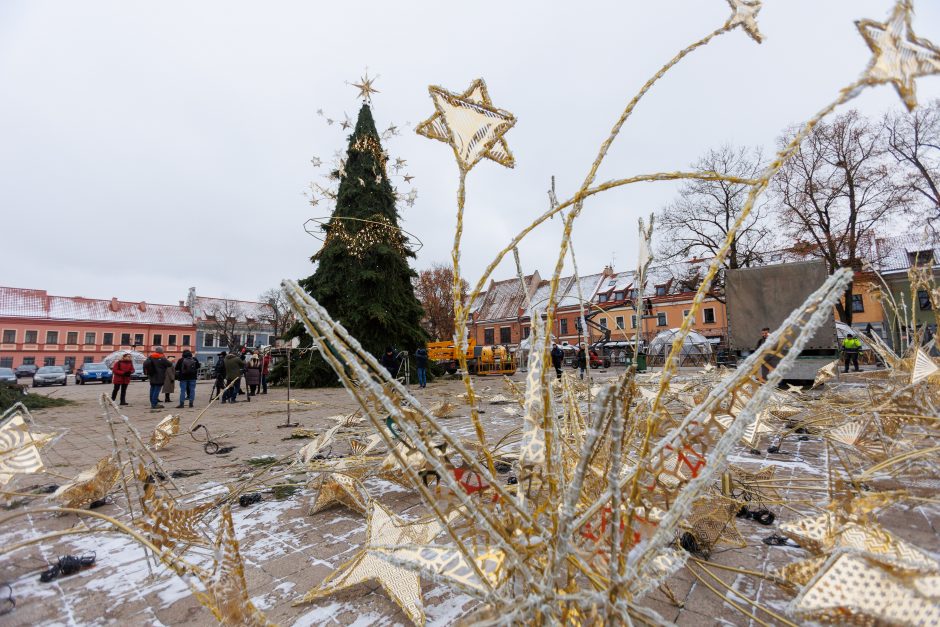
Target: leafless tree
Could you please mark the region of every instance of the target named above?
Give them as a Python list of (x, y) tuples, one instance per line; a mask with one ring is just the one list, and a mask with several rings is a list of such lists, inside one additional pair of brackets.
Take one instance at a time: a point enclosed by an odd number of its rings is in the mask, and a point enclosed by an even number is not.
[(295, 323), (296, 317), (293, 311), (290, 307), (281, 289), (271, 288), (262, 293), (259, 297), (259, 301), (268, 305), (269, 311), (264, 317), (263, 321), (271, 326), (273, 334), (276, 338), (281, 338), (287, 330)]
[[(435, 264), (431, 268), (420, 271), (415, 282), (415, 295), (422, 304), (425, 314), (422, 325), (425, 330), (432, 339), (443, 341), (452, 339), (454, 334), (453, 272), (451, 267), (444, 264)], [(461, 280), (461, 289), (462, 299), (466, 298), (469, 286), (465, 280)]]
[[(692, 180), (679, 187), (679, 198), (662, 210), (657, 217), (656, 242), (656, 262), (666, 265), (678, 264), (684, 274), (688, 274), (690, 268), (682, 262), (714, 257), (722, 246), (731, 227), (741, 214), (749, 189), (749, 185), (719, 180), (715, 181)], [(767, 206), (763, 205), (754, 208), (734, 238), (725, 261), (725, 267), (732, 269), (748, 267), (762, 262), (765, 254), (774, 247), (773, 231), (767, 219)], [(698, 172), (713, 172), (745, 179), (755, 178), (762, 168), (760, 150), (726, 145), (716, 150), (709, 150), (691, 166)], [(720, 295), (720, 285), (715, 285), (712, 290)], [(689, 276), (675, 276), (676, 279), (687, 280)]]
[(227, 299), (223, 299), (204, 312), (206, 317), (214, 332), (219, 335), (220, 343), (226, 344), (230, 351), (236, 351), (241, 348), (246, 338), (241, 337), (243, 333), (246, 337), (258, 328), (258, 321), (247, 316), (244, 309), (238, 301)]
[[(819, 123), (774, 179), (773, 186), (779, 206), (778, 222), (789, 239), (791, 251), (800, 257), (819, 258), (826, 262), (830, 274), (843, 267), (860, 269), (864, 258), (875, 262), (873, 240), (909, 202), (906, 193), (893, 179), (880, 125), (876, 125), (855, 111), (850, 111), (828, 122)], [(837, 308), (840, 319), (848, 325), (852, 322), (853, 285), (850, 284)], [(791, 140), (797, 130), (791, 127), (778, 141), (782, 147)]]
[(932, 101), (929, 105), (910, 112), (900, 110), (887, 114), (884, 119), (887, 151), (899, 166), (901, 181), (913, 198), (926, 206), (930, 222), (940, 219), (940, 99)]

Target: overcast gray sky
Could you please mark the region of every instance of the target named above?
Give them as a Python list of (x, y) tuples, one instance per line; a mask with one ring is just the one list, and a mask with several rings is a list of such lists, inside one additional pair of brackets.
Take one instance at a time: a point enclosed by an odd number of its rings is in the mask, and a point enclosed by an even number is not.
[[(448, 259), (454, 230), (457, 169), (448, 146), (414, 135), (413, 125), (432, 114), (429, 83), (460, 92), (475, 78), (484, 77), (495, 105), (513, 112), (519, 121), (506, 137), (518, 163), (513, 171), (484, 160), (469, 175), (462, 266), (474, 281), (497, 250), (546, 207), (550, 175), (556, 175), (559, 198), (572, 195), (624, 105), (649, 76), (680, 49), (724, 23), (731, 11), (723, 0), (468, 3), (165, 1), (160, 2), (3, 0), (0, 4), (0, 197), (3, 257), (0, 285), (39, 288), (55, 294), (174, 303), (194, 285), (201, 294), (251, 299), (283, 279), (311, 274), (309, 258), (321, 244), (303, 231), (302, 222), (325, 211), (308, 205), (302, 192), (318, 176), (309, 161), (346, 148), (345, 132), (316, 115), (317, 108), (336, 119), (359, 111), (353, 82), (366, 68), (379, 76), (373, 109), (379, 127), (412, 125), (386, 145), (392, 156), (405, 158), (419, 195), (415, 207), (400, 207), (404, 228), (425, 242), (415, 265), (419, 269)], [(863, 70), (870, 55), (852, 20), (887, 17), (892, 0), (767, 0), (758, 18), (766, 42), (759, 46), (738, 29), (684, 59), (642, 102), (602, 166), (600, 180), (686, 167), (705, 150), (727, 142), (772, 148), (781, 128), (809, 117)], [(671, 184), (652, 184), (616, 190), (589, 200), (573, 237), (581, 273), (596, 271), (612, 260), (619, 270), (635, 266), (636, 220), (668, 202), (676, 190)], [(538, 230), (521, 248), (525, 269), (548, 274), (554, 265), (561, 225), (557, 218)], [(918, 0), (914, 31), (940, 44), (940, 3)], [(891, 86), (866, 91), (852, 106), (874, 116), (901, 104)], [(918, 80), (920, 102), (940, 96), (940, 77)], [(496, 272), (497, 279), (512, 276), (511, 260)]]

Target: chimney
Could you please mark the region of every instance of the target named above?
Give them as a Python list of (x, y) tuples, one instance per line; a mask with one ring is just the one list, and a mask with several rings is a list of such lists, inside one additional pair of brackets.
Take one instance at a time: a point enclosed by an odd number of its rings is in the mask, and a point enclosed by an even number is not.
[(178, 302), (180, 307), (181, 307), (185, 306), (185, 302), (183, 300), (179, 300)]
[(113, 312), (117, 312), (119, 309), (119, 303), (117, 298), (116, 297), (112, 297), (109, 307), (109, 309)]
[(146, 312), (147, 308), (147, 305), (145, 301), (141, 301), (137, 306), (140, 312)]
[(612, 265), (609, 264), (604, 267), (603, 274), (603, 276), (608, 277), (606, 276), (611, 276), (615, 273), (614, 272)]

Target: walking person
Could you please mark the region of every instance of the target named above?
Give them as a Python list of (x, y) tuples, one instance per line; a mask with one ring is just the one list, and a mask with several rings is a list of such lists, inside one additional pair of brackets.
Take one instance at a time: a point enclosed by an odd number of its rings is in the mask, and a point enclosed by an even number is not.
[(577, 365), (579, 369), (580, 373), (580, 379), (583, 380), (584, 378), (587, 362), (587, 358), (585, 346), (583, 342), (579, 347), (577, 355)]
[(248, 359), (244, 370), (246, 384), (248, 389), (248, 399), (250, 402), (251, 396), (257, 396), (262, 378), (262, 372), (261, 360), (256, 355), (251, 355)]
[(124, 353), (121, 359), (116, 361), (112, 364), (111, 369), (113, 374), (112, 378), (113, 388), (110, 400), (114, 401), (120, 392), (120, 406), (126, 406), (130, 405), (126, 401), (126, 394), (127, 388), (131, 381), (131, 376), (135, 371), (133, 362), (130, 353)]
[(210, 402), (221, 395), (225, 385), (225, 365), (224, 361), (227, 354), (225, 350), (218, 354), (218, 359), (214, 367), (213, 373), (215, 377), (215, 382), (210, 397)]
[(176, 408), (183, 408), (185, 401), (188, 401), (190, 409), (194, 406), (194, 399), (196, 382), (200, 365), (199, 361), (194, 356), (190, 350), (184, 350), (181, 358), (175, 365), (176, 377), (180, 385), (180, 393), (179, 402)]
[(163, 409), (164, 405), (160, 404), (160, 395), (166, 382), (166, 370), (172, 366), (164, 354), (164, 350), (162, 346), (155, 346), (152, 353), (143, 363), (143, 370), (145, 375), (147, 375), (150, 385), (150, 404), (152, 410)]
[(234, 353), (227, 354), (224, 361), (225, 385), (228, 389), (223, 394), (222, 403), (235, 403), (237, 399), (237, 386), (235, 382), (239, 380), (246, 362)]
[(171, 403), (171, 394), (175, 392), (175, 383), (176, 379), (175, 372), (175, 357), (167, 357), (168, 361), (170, 362), (170, 366), (167, 370), (165, 376), (165, 380), (163, 388), (164, 398), (165, 403)]
[(550, 353), (552, 364), (556, 372), (556, 378), (560, 381), (562, 374), (562, 370), (561, 370), (564, 354), (561, 348), (554, 342)]
[(842, 344), (842, 348), (844, 356), (844, 373), (849, 373), (850, 360), (854, 366), (854, 371), (859, 373), (859, 356), (861, 348), (861, 342), (854, 334), (848, 333)]
[(261, 382), (261, 394), (267, 395), (267, 378), (269, 374), (270, 362), (271, 358), (270, 353), (266, 352), (262, 359)]
[(415, 352), (415, 357), (418, 380), (420, 388), (426, 388), (427, 378), (428, 352), (425, 347), (420, 347)]

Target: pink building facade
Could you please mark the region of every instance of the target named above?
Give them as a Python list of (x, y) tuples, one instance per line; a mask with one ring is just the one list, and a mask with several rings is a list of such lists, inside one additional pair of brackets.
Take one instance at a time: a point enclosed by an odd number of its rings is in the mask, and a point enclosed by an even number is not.
[(156, 345), (162, 345), (168, 354), (179, 356), (184, 349), (194, 350), (196, 328), (189, 308), (182, 305), (168, 305), (121, 301), (116, 298), (109, 300), (48, 295), (44, 290), (0, 287), (0, 367), (15, 368), (25, 364), (65, 366), (70, 371), (84, 363), (100, 361), (111, 352), (119, 350), (136, 350), (147, 353)]

